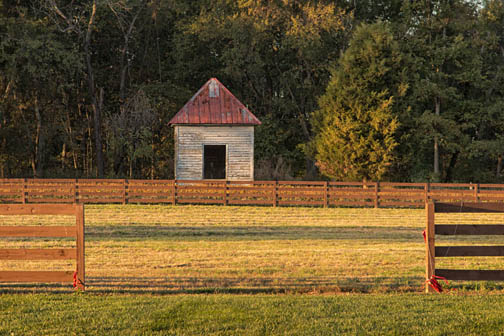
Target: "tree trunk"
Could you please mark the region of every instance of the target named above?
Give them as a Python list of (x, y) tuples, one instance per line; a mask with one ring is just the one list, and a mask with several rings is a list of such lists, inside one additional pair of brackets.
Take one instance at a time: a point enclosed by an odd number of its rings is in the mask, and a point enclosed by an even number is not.
[[(303, 104), (303, 107), (298, 103), (290, 86), (287, 85), (291, 98), (291, 100), (297, 108), (298, 112), (298, 118), (301, 128), (303, 134), (307, 143), (311, 140), (311, 136), (307, 121), (305, 117), (304, 108), (305, 104)], [(304, 178), (311, 180), (315, 178), (317, 170), (315, 165), (315, 161), (309, 158), (305, 158), (305, 174)], [(280, 70), (276, 63), (278, 71)]]
[(444, 182), (448, 183), (452, 181), (453, 173), (454, 168), (457, 162), (458, 156), (459, 156), (459, 152), (457, 151), (452, 155), (448, 166), (445, 171), (446, 171), (446, 175), (444, 179)]
[(120, 66), (121, 71), (120, 76), (120, 90), (119, 88), (121, 104), (123, 104), (125, 100), (126, 94), (126, 78), (130, 63), (128, 59), (129, 43), (130, 37), (134, 29), (135, 23), (144, 7), (146, 6), (147, 2), (143, 2), (142, 6), (140, 7), (130, 23), (127, 31), (122, 25), (119, 16), (110, 4), (109, 7), (113, 11), (117, 18), (120, 26), (123, 33), (124, 43), (121, 53)]
[(64, 142), (62, 146), (61, 159), (61, 167), (63, 171), (65, 167), (65, 161), (67, 153), (66, 147), (66, 143)]
[(91, 175), (92, 167), (93, 163), (92, 159), (94, 155), (93, 151), (92, 140), (91, 142), (92, 134), (92, 120), (86, 109), (86, 119), (87, 127), (83, 131), (83, 139), (82, 143), (83, 149), (83, 167), (85, 176), (88, 177)]
[(90, 46), (92, 29), (96, 12), (96, 0), (93, 0), (92, 11), (88, 24), (84, 46), (85, 52), (86, 64), (88, 75), (88, 84), (93, 113), (95, 144), (97, 176), (101, 178), (104, 174), (104, 170), (103, 155), (101, 133), (101, 109), (103, 102), (103, 89), (100, 93), (100, 97), (98, 99), (94, 79), (93, 68), (91, 62), (91, 55)]
[[(439, 176), (440, 172), (439, 163), (439, 150), (438, 139), (437, 134), (434, 138), (434, 174), (438, 176)], [(435, 99), (435, 112), (436, 116), (440, 116), (440, 100), (437, 96)]]
[(499, 154), (498, 156), (496, 172), (496, 177), (499, 178), (501, 177), (502, 165), (502, 154)]
[[(66, 114), (66, 119), (64, 125), (66, 131), (68, 135), (70, 146), (70, 150), (72, 153), (73, 167), (76, 172), (78, 168), (77, 155), (77, 147), (74, 141), (74, 134), (73, 129), (71, 123), (71, 119), (68, 106), (65, 108)], [(80, 105), (79, 103), (77, 107), (79, 111), (78, 115), (82, 115), (80, 113)]]
[(42, 132), (42, 120), (39, 107), (38, 100), (39, 99), (35, 98), (34, 105), (36, 124), (35, 145), (34, 154), (32, 158), (32, 169), (34, 177), (41, 177), (43, 174), (43, 163), (42, 165), (43, 158), (44, 142), (44, 138)]
[(439, 175), (440, 171), (439, 166), (439, 151), (438, 142), (438, 138), (439, 137), (435, 136), (434, 141), (434, 174)]

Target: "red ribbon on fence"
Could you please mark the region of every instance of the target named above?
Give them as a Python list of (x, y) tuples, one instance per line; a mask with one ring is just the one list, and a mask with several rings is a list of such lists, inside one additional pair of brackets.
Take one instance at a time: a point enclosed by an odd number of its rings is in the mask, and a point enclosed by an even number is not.
[(424, 229), (422, 233), (424, 240), (425, 243), (426, 241), (426, 232)]
[(448, 282), (446, 278), (444, 277), (433, 275), (432, 275), (430, 279), (426, 280), (426, 284), (427, 284), (437, 292), (439, 293), (443, 292), (443, 289), (441, 285), (437, 280), (437, 279), (444, 280), (444, 281), (448, 286)]
[(73, 274), (73, 287), (76, 288), (77, 286), (77, 281), (78, 283), (77, 278), (77, 272), (76, 270)]
[(73, 274), (73, 287), (76, 288), (79, 284), (83, 284), (83, 283), (80, 279), (79, 280), (77, 276), (78, 274), (76, 270)]

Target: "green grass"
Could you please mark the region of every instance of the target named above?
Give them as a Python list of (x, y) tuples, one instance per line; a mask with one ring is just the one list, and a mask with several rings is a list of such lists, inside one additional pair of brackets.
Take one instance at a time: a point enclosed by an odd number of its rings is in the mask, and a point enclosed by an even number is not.
[(153, 296), (107, 295), (103, 296), (90, 294), (78, 295), (39, 294), (35, 295), (0, 295), (0, 335), (406, 335), (501, 335), (504, 328), (504, 295), (477, 295), (361, 294), (326, 296), (288, 295), (231, 295)]

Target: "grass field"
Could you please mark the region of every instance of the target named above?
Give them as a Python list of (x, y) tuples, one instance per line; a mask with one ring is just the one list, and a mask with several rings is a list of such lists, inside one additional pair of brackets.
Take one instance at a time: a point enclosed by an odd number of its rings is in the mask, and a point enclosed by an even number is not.
[(501, 335), (504, 328), (504, 295), (433, 295), (411, 294), (372, 294), (308, 295), (184, 295), (162, 296), (140, 295), (99, 295), (87, 293), (83, 295), (54, 294), (0, 295), (0, 335)]
[[(425, 225), (425, 212), (421, 209), (357, 209), (353, 208), (251, 207), (144, 205), (86, 205), (86, 260), (87, 290), (98, 293), (232, 293), (327, 293), (350, 292), (419, 292), (424, 284), (424, 246), (422, 231)], [(45, 225), (72, 224), (72, 217), (0, 216), (0, 225)], [(502, 258), (447, 258), (438, 262), (439, 266), (465, 268), (502, 268)], [(75, 266), (66, 262), (14, 262), (0, 261), (0, 270), (32, 269), (73, 270)], [(69, 240), (32, 239), (20, 240), (3, 239), (2, 244), (7, 247), (39, 247), (70, 246), (75, 243)], [(438, 222), (503, 223), (501, 214), (465, 215), (461, 217), (438, 216)], [(31, 292), (35, 290), (72, 290), (68, 285), (41, 287), (0, 284), (0, 292)], [(478, 237), (478, 243), (504, 243), (502, 239)], [(450, 244), (467, 244), (468, 237), (462, 240), (449, 240)], [(483, 283), (475, 286), (499, 288), (496, 284)], [(451, 284), (455, 286), (472, 288), (473, 284)]]

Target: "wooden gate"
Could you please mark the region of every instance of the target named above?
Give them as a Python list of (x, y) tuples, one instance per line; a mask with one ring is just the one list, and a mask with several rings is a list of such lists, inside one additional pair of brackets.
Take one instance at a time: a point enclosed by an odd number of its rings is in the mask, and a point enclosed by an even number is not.
[[(436, 269), (436, 258), (445, 257), (470, 257), (493, 256), (504, 256), (504, 246), (435, 246), (435, 235), (504, 235), (504, 225), (496, 224), (491, 225), (457, 224), (443, 225), (435, 224), (435, 213), (504, 213), (504, 203), (474, 203), (470, 202), (450, 203), (434, 203), (430, 202), (426, 204), (427, 223), (426, 232), (426, 281), (428, 281), (434, 276), (444, 277), (448, 280), (461, 280), (476, 281), (480, 280), (493, 281), (500, 281), (504, 280), (504, 270), (467, 270), (445, 269)], [(426, 284), (426, 291), (429, 292), (433, 290)]]
[(42, 249), (0, 249), (0, 260), (63, 260), (76, 259), (76, 271), (0, 271), (0, 282), (39, 282), (43, 283), (54, 282), (73, 282), (76, 287), (85, 290), (84, 230), (84, 208), (82, 204), (78, 205), (62, 204), (32, 204), (28, 205), (10, 204), (8, 205), (0, 205), (0, 215), (72, 215), (76, 217), (75, 226), (0, 226), (0, 237), (75, 237), (76, 241), (76, 248)]

